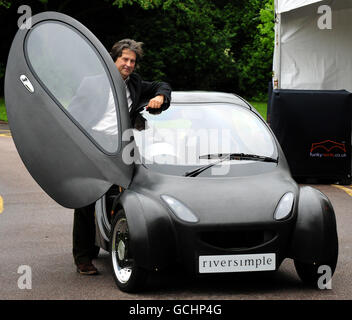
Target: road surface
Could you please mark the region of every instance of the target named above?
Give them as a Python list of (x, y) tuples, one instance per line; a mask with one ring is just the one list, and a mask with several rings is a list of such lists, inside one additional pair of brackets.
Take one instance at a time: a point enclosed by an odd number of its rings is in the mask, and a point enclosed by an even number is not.
[(127, 294), (118, 290), (114, 283), (107, 253), (102, 251), (95, 263), (102, 274), (92, 277), (79, 275), (75, 270), (71, 252), (73, 210), (66, 209), (57, 204), (43, 192), (26, 170), (15, 148), (8, 126), (1, 124), (0, 129), (0, 275), (0, 300), (15, 299), (23, 300), (30, 299), (62, 299), (147, 300), (157, 299), (236, 300), (249, 299), (253, 300), (302, 299), (310, 300), (339, 299), (352, 299), (352, 187), (343, 187), (331, 185), (319, 185), (315, 186), (327, 195), (333, 203), (337, 219), (340, 251), (338, 265), (332, 281), (332, 289), (316, 290), (305, 287), (298, 278), (291, 260), (285, 259), (278, 272), (270, 273), (228, 275), (201, 279), (186, 279), (181, 272), (160, 275), (160, 281), (151, 290), (138, 294)]

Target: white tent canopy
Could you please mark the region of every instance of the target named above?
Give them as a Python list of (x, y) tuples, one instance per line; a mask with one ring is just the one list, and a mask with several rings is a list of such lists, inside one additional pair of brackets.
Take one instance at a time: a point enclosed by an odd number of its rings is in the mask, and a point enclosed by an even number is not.
[(276, 11), (277, 13), (281, 13), (290, 11), (307, 5), (318, 2), (320, 2), (323, 0), (280, 0), (277, 2)]
[[(352, 0), (275, 0), (276, 15), (275, 34), (275, 45), (273, 67), (273, 78), (274, 88), (291, 89), (334, 90), (344, 89), (352, 92)], [(331, 14), (327, 11), (331, 10)]]

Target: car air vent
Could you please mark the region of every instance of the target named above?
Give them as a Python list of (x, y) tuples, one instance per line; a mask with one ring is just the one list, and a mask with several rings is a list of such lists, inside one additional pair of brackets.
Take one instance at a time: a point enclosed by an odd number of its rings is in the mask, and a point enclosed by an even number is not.
[(199, 233), (199, 237), (201, 241), (209, 245), (220, 248), (225, 249), (245, 249), (255, 247), (263, 244), (271, 240), (275, 237), (276, 233), (274, 231), (252, 230), (234, 230), (232, 231), (215, 231), (203, 232)]

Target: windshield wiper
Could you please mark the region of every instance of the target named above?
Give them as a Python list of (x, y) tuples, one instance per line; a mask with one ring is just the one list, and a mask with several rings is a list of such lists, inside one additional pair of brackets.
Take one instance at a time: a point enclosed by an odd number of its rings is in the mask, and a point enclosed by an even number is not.
[(256, 161), (273, 162), (277, 163), (279, 159), (272, 158), (270, 157), (253, 154), (237, 153), (227, 153), (225, 154), (211, 154), (199, 156), (199, 159), (219, 159), (225, 157), (230, 159), (228, 160), (252, 160)]
[[(198, 175), (202, 172), (213, 166), (222, 162), (223, 161), (227, 160), (230, 156), (232, 154), (227, 154), (221, 155), (219, 154), (218, 156), (219, 160), (213, 163), (206, 165), (200, 167), (194, 170), (186, 172), (185, 175), (186, 177), (190, 176), (194, 177)], [(206, 157), (205, 159), (209, 159), (208, 156), (214, 156), (212, 155), (204, 155), (206, 156), (201, 156), (198, 158), (203, 159), (205, 158), (202, 157)], [(220, 157), (221, 156), (223, 157)]]
[(213, 154), (203, 155), (198, 158), (201, 159), (219, 159), (219, 160), (213, 163), (206, 165), (200, 167), (194, 170), (185, 173), (186, 177), (190, 176), (194, 177), (198, 175), (202, 172), (213, 166), (218, 164), (226, 160), (250, 160), (254, 161), (271, 162), (278, 163), (278, 159), (273, 158), (269, 157), (252, 154), (238, 153), (228, 153), (226, 154)]

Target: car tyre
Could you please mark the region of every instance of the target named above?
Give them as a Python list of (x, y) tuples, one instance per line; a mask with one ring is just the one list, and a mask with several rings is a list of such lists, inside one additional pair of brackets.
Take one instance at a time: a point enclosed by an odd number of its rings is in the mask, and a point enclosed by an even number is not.
[(337, 260), (338, 255), (336, 254), (331, 260), (324, 263), (315, 264), (313, 263), (306, 263), (295, 260), (294, 261), (295, 268), (298, 275), (302, 281), (304, 283), (308, 285), (313, 287), (318, 288), (318, 284), (319, 279), (323, 274), (318, 272), (320, 266), (325, 265), (329, 266), (331, 270), (331, 277), (332, 277), (334, 273), (336, 268)]
[(148, 275), (148, 271), (136, 265), (133, 255), (129, 247), (129, 232), (126, 215), (125, 216), (124, 210), (120, 209), (113, 218), (110, 237), (110, 256), (114, 279), (116, 284), (121, 291), (132, 293), (140, 291), (145, 285)]

